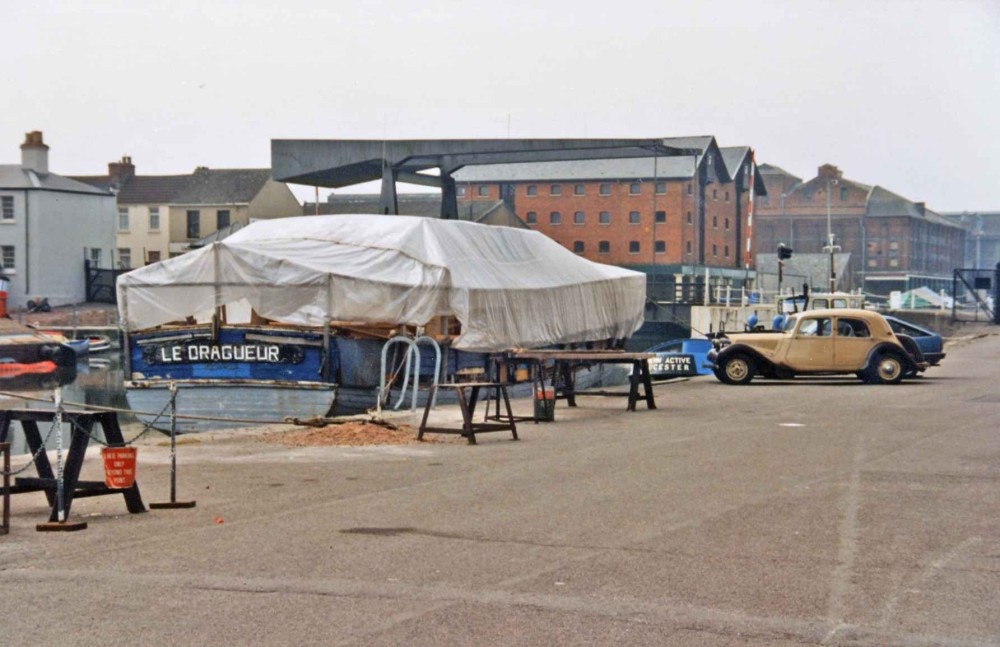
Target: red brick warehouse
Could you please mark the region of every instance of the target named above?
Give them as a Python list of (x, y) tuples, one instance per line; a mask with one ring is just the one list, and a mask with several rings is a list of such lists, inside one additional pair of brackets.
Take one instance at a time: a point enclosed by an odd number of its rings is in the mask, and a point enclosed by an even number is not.
[[(719, 149), (712, 137), (690, 139), (704, 152), (699, 156), (526, 163), (467, 167), (455, 174), (459, 201), (505, 200), (523, 221), (576, 253), (595, 261), (667, 273), (694, 273), (703, 267), (742, 271), (746, 246), (751, 154), (747, 147)], [(757, 195), (765, 191), (759, 179), (755, 183)]]

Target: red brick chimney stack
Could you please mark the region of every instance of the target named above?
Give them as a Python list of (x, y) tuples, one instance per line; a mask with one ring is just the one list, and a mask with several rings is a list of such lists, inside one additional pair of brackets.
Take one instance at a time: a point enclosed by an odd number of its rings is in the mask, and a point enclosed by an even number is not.
[(22, 167), (39, 173), (48, 174), (48, 153), (49, 147), (43, 142), (43, 133), (40, 131), (32, 131), (27, 133), (24, 143), (20, 146), (22, 154)]
[(843, 175), (842, 171), (839, 170), (837, 166), (830, 164), (825, 164), (820, 166), (817, 173), (818, 177), (826, 179), (837, 180), (841, 179)]
[(130, 156), (123, 156), (119, 162), (108, 163), (108, 173), (111, 184), (115, 187), (120, 189), (128, 180), (135, 175), (135, 169)]

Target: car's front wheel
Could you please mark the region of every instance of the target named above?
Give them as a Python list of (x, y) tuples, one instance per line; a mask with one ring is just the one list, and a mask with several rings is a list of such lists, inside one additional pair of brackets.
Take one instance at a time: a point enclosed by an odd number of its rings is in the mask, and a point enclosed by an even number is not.
[(719, 380), (726, 384), (735, 385), (744, 385), (750, 383), (754, 375), (755, 367), (752, 360), (746, 355), (741, 353), (737, 353), (723, 359), (719, 362), (719, 366), (715, 369), (714, 373)]
[(865, 381), (871, 384), (899, 384), (904, 378), (907, 366), (905, 361), (899, 353), (889, 351), (882, 353), (875, 357), (867, 369), (865, 376)]

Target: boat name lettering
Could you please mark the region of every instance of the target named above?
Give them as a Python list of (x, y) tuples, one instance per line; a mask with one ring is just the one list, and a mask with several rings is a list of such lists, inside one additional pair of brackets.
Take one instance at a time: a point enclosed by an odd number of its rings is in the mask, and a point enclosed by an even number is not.
[(144, 360), (149, 364), (177, 364), (217, 362), (284, 363), (300, 363), (304, 357), (302, 349), (291, 345), (273, 344), (220, 344), (195, 343), (191, 344), (166, 344), (143, 348)]

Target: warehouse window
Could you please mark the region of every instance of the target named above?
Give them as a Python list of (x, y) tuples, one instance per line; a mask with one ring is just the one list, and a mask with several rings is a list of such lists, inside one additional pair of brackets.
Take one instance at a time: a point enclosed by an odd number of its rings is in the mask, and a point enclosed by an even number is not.
[(601, 211), (599, 215), (599, 223), (603, 225), (609, 225), (611, 222), (611, 216), (610, 212), (606, 211)]
[(526, 223), (530, 225), (537, 224), (537, 212), (531, 211), (526, 213)]
[(561, 224), (561, 213), (556, 211), (550, 213), (550, 224), (557, 225)]
[(639, 241), (629, 241), (629, 254), (638, 254), (640, 251), (640, 245)]
[(629, 214), (629, 224), (640, 224), (640, 212), (636, 211), (631, 211)]
[(574, 213), (574, 224), (579, 225), (583, 225), (585, 222), (585, 215), (583, 211), (578, 211)]
[(576, 184), (574, 187), (574, 194), (577, 195), (585, 195), (585, 185), (583, 184)]
[(666, 248), (665, 241), (655, 241), (655, 245), (654, 250), (656, 254), (662, 254), (666, 252)]
[(610, 183), (601, 183), (599, 189), (599, 194), (602, 196), (611, 196), (611, 187)]
[(598, 250), (600, 254), (608, 254), (610, 251), (610, 245), (609, 241), (599, 241), (599, 248)]
[(573, 245), (573, 251), (578, 254), (584, 253), (584, 241), (575, 241)]

